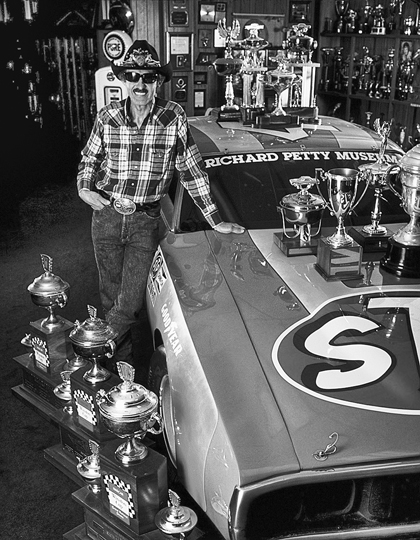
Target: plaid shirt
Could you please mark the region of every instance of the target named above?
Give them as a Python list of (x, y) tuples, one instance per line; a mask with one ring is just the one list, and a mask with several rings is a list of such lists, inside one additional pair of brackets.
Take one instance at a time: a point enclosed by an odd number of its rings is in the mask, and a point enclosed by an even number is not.
[(222, 221), (217, 208), (210, 194), (208, 175), (205, 171), (203, 160), (192, 136), (184, 110), (177, 103), (156, 98), (150, 114), (140, 128), (132, 121), (129, 112), (129, 98), (119, 102), (112, 102), (98, 112), (91, 134), (83, 150), (77, 180), (78, 189), (100, 189), (115, 197), (127, 197), (140, 204), (150, 203), (159, 200), (168, 190), (175, 168), (179, 171), (181, 182), (188, 191), (210, 225), (214, 226)]

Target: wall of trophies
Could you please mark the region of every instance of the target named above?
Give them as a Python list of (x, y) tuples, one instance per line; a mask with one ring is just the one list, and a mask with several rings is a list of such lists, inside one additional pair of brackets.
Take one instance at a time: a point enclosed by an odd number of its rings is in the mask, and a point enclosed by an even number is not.
[(420, 141), (420, 69), (420, 6), (415, 2), (403, 0), (391, 0), (390, 4), (375, 3), (370, 0), (363, 2), (356, 0), (337, 0), (333, 3), (323, 2), (325, 9), (320, 10), (325, 18), (321, 21), (320, 48), (321, 69), (319, 78), (318, 93), (321, 112), (338, 115), (346, 119), (372, 127), (375, 119), (392, 121), (390, 138), (398, 143), (406, 151)]

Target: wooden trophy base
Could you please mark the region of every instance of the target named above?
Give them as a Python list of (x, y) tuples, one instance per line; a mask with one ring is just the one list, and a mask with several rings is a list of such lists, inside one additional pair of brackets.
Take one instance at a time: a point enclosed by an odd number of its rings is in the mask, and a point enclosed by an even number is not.
[(362, 227), (353, 227), (348, 230), (348, 234), (360, 245), (361, 245), (364, 253), (368, 253), (385, 252), (387, 248), (389, 239), (393, 233), (388, 228), (384, 234), (373, 235), (365, 232)]
[(68, 320), (58, 316), (57, 319), (62, 323), (61, 327), (51, 330), (41, 324), (44, 319), (40, 319), (34, 322), (30, 322), (30, 341), (32, 346), (33, 356), (33, 361), (36, 368), (41, 371), (47, 373), (51, 373), (54, 369), (54, 365), (63, 361), (74, 357), (74, 353), (71, 342), (69, 340), (69, 334), (75, 325)]
[(335, 248), (327, 243), (325, 238), (320, 238), (318, 243), (317, 260), (315, 268), (326, 281), (333, 281), (355, 279), (362, 279), (361, 269), (362, 253), (362, 248), (358, 243), (354, 241), (350, 244), (339, 248)]
[(280, 249), (285, 255), (289, 257), (303, 255), (316, 255), (317, 253), (319, 236), (312, 237), (308, 243), (302, 243), (299, 237), (291, 239), (287, 237), (284, 233), (280, 232), (278, 233), (273, 233), (273, 241)]
[(115, 457), (115, 451), (125, 440), (120, 439), (106, 443), (100, 450), (101, 478), (101, 488), (102, 502), (108, 514), (132, 531), (139, 534), (155, 529), (155, 514), (167, 504), (168, 494), (167, 461), (164, 456), (149, 448), (146, 457), (134, 465), (125, 466)]

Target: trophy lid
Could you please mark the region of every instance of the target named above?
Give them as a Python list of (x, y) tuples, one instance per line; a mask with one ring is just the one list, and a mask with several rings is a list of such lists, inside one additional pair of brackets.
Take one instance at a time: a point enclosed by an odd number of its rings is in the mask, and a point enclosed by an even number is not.
[(286, 209), (300, 212), (317, 211), (322, 209), (325, 207), (325, 203), (322, 197), (317, 195), (312, 194), (308, 191), (312, 186), (316, 184), (316, 180), (309, 176), (300, 176), (302, 177), (290, 179), (290, 184), (300, 190), (297, 193), (289, 194), (283, 197), (280, 202), (280, 206)]
[(176, 534), (187, 533), (193, 529), (196, 525), (198, 520), (196, 513), (192, 509), (180, 505), (180, 497), (173, 491), (169, 489), (169, 507), (160, 510), (155, 517), (155, 523), (158, 529), (165, 534), (171, 535)]
[(35, 279), (27, 288), (30, 293), (39, 296), (50, 296), (54, 294), (59, 294), (67, 291), (70, 287), (68, 283), (52, 273), (52, 258), (45, 254), (41, 254), (41, 260), (45, 273)]
[(91, 316), (82, 323), (76, 320), (72, 331), (70, 332), (69, 337), (74, 343), (87, 347), (98, 345), (102, 345), (117, 337), (118, 333), (109, 323), (97, 317), (97, 310), (92, 306), (88, 305), (88, 313)]
[(420, 144), (415, 146), (406, 153), (403, 157), (400, 162), (401, 169), (413, 173), (420, 173)]
[(156, 411), (158, 404), (158, 399), (156, 395), (141, 385), (133, 382), (135, 371), (133, 367), (125, 362), (117, 362), (117, 367), (119, 375), (123, 381), (120, 385), (115, 386), (105, 393), (99, 404), (100, 411), (105, 417), (109, 417), (113, 419), (134, 420), (138, 420), (150, 417), (152, 413)]

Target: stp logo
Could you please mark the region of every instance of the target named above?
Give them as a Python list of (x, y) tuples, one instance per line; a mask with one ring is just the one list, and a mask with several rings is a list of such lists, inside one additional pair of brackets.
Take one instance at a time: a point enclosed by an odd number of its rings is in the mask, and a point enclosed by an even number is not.
[(420, 291), (399, 291), (342, 297), (325, 303), (315, 312), (289, 329), (278, 338), (273, 349), (273, 362), (280, 375), (293, 386), (317, 398), (347, 406), (396, 414), (420, 415), (420, 369), (419, 362), (420, 340)]

